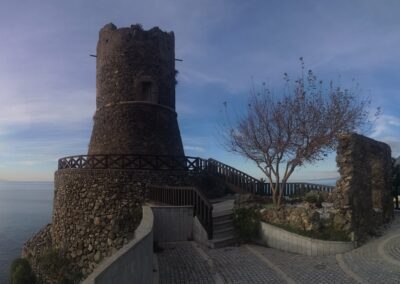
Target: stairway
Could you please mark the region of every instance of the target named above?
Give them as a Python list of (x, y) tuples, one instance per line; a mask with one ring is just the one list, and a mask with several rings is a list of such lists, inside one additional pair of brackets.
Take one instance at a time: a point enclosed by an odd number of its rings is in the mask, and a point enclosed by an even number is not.
[(233, 223), (233, 217), (234, 197), (229, 196), (219, 199), (214, 199), (210, 201), (213, 205), (213, 239), (209, 241), (209, 247), (214, 248), (218, 248), (232, 244), (236, 242)]

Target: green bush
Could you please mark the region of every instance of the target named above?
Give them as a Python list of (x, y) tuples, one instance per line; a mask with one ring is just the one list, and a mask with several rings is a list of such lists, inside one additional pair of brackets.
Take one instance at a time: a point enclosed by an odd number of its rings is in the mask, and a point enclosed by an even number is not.
[(18, 258), (12, 262), (10, 270), (10, 284), (32, 284), (36, 283), (36, 278), (29, 263), (26, 259)]
[(64, 284), (70, 284), (79, 283), (82, 275), (78, 273), (73, 270), (70, 262), (64, 257), (62, 255), (57, 249), (51, 248), (46, 250), (39, 260), (39, 265), (41, 272), (49, 278), (57, 283)]
[(304, 198), (304, 201), (315, 204), (317, 207), (321, 208), (322, 206), (322, 202), (324, 202), (324, 198), (323, 197), (319, 192), (311, 191), (307, 193)]
[(236, 208), (233, 213), (234, 218), (233, 220), (235, 231), (239, 238), (247, 241), (252, 239), (258, 237), (260, 228), (260, 215), (258, 211), (253, 208)]

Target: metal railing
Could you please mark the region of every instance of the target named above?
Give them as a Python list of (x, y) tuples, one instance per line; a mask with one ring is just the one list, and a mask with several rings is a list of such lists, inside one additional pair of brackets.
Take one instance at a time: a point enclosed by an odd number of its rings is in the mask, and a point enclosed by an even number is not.
[(207, 232), (209, 240), (213, 238), (213, 220), (212, 216), (213, 206), (203, 194), (201, 191), (194, 187), (181, 187), (161, 185), (148, 185), (148, 196), (150, 200), (176, 206), (193, 206), (194, 210), (194, 214), (199, 220)]

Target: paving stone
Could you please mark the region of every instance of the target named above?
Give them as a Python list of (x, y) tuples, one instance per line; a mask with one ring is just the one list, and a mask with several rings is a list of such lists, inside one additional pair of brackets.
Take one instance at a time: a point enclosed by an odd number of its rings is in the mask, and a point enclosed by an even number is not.
[(343, 272), (336, 260), (335, 256), (317, 256), (319, 257), (308, 256), (285, 252), (270, 248), (259, 246), (250, 246), (260, 253), (297, 283), (353, 283), (357, 283)]
[(347, 267), (361, 278), (370, 283), (383, 283), (387, 284), (396, 283), (396, 284), (400, 283), (400, 265), (396, 265), (387, 261), (378, 251), (379, 245), (383, 242), (390, 239), (383, 248), (383, 254), (396, 259), (399, 257), (398, 253), (400, 237), (400, 214), (396, 212), (396, 217), (390, 228), (384, 232), (382, 237), (370, 240), (369, 242), (358, 248), (343, 255), (343, 260)]
[(160, 284), (164, 284), (193, 283), (197, 284), (206, 283), (214, 283), (210, 267), (207, 263), (192, 246), (190, 242), (181, 242), (183, 243), (169, 244), (161, 244), (163, 251), (157, 254), (158, 260)]
[(256, 256), (243, 246), (239, 247), (228, 247), (217, 249), (213, 249), (207, 250), (207, 254), (211, 257), (216, 270), (222, 277), (225, 283), (286, 283), (278, 274), (264, 263)]
[(385, 252), (394, 259), (399, 261), (400, 263), (400, 236), (393, 238), (386, 243), (384, 247)]
[[(165, 246), (164, 251), (158, 254), (160, 283), (214, 283), (214, 279), (220, 279), (224, 283), (286, 283), (285, 276), (291, 279), (296, 283), (305, 283), (309, 284), (318, 283), (357, 283), (356, 278), (362, 282), (367, 282), (371, 284), (383, 284), (400, 283), (400, 214), (396, 213), (396, 218), (389, 229), (385, 231), (383, 237), (373, 239), (362, 246), (341, 256), (341, 264), (344, 270), (339, 265), (335, 256), (321, 256), (315, 257), (289, 253), (266, 247), (254, 245), (250, 245), (250, 249), (244, 246), (236, 247), (228, 247), (217, 249), (203, 249), (205, 255), (201, 256), (200, 252), (194, 248), (190, 242), (183, 242)], [(250, 252), (254, 249), (256, 253)]]

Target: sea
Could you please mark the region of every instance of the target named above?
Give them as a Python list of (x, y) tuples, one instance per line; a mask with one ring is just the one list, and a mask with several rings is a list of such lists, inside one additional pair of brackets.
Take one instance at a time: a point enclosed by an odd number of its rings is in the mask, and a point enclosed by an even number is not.
[(20, 257), (21, 251), (23, 244), (41, 228), (51, 222), (53, 198), (53, 182), (14, 182), (0, 181), (0, 284), (7, 284), (8, 280), (10, 265), (14, 259)]

